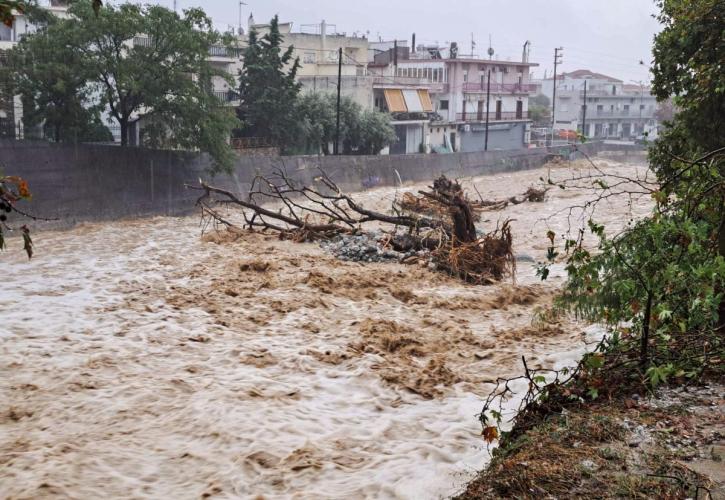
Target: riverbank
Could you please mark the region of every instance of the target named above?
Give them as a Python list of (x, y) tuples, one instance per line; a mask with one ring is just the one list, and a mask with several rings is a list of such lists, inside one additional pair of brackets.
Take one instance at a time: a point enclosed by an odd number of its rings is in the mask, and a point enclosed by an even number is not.
[(551, 416), (498, 449), (492, 462), (457, 498), (463, 500), (494, 498), (666, 498), (725, 499), (725, 384), (714, 382), (704, 385), (677, 388), (663, 387), (650, 396), (634, 394), (608, 401), (580, 405)]

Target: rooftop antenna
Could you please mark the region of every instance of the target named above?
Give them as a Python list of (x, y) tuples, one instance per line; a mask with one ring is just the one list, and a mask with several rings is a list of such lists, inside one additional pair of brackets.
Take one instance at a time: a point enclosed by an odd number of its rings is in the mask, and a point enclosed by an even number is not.
[(471, 55), (473, 58), (475, 54), (476, 44), (474, 36), (474, 33), (471, 33)]
[(494, 54), (495, 53), (493, 48), (492, 47), (491, 36), (489, 33), (489, 47), (487, 51), (488, 55), (489, 55), (489, 59), (492, 59)]
[(173, 5), (173, 10), (176, 14), (177, 10), (177, 0), (174, 0)]
[(244, 5), (248, 5), (244, 2), (239, 0), (239, 12), (238, 31), (238, 35), (242, 35), (244, 33), (242, 25), (242, 18), (243, 20), (242, 13), (242, 6)]

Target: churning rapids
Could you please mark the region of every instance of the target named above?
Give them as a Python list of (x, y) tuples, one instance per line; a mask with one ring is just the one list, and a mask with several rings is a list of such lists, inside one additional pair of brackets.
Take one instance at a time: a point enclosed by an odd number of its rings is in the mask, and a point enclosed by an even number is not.
[[(35, 233), (36, 257), (27, 262), (16, 240), (3, 255), (3, 280), (0, 290), (0, 492), (2, 497), (129, 498), (440, 498), (456, 493), (489, 459), (476, 416), (496, 377), (520, 374), (522, 354), (533, 367), (570, 367), (602, 333), (596, 328), (567, 321), (543, 325), (532, 321), (535, 309), (547, 306), (564, 276), (560, 264), (544, 284), (535, 277), (534, 261), (545, 259), (548, 228), (560, 234), (581, 221), (565, 208), (584, 202), (592, 193), (554, 189), (544, 203), (526, 203), (482, 215), (481, 229), (492, 228), (499, 219), (512, 218), (518, 269), (516, 280), (487, 287), (474, 287), (415, 264), (342, 262), (314, 244), (297, 244), (258, 234), (209, 234), (201, 238), (198, 217), (162, 218), (82, 225), (68, 231)], [(484, 198), (497, 199), (521, 193), (549, 172), (545, 169), (462, 180), (470, 194), (473, 181)], [(617, 227), (648, 212), (649, 200), (618, 199), (601, 203), (596, 220)], [(367, 206), (389, 207), (396, 190), (382, 187), (356, 196)], [(550, 167), (553, 178), (589, 169), (584, 161)], [(645, 166), (596, 160), (606, 172), (631, 173)]]

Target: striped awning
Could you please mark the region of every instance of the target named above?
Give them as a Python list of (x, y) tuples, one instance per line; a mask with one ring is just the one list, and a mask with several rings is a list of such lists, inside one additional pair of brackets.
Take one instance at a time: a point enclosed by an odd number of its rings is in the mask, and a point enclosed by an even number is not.
[(418, 90), (418, 95), (424, 112), (433, 112), (433, 108), (432, 101), (429, 94), (428, 90), (424, 89)]
[(390, 112), (392, 113), (403, 112), (407, 112), (408, 110), (403, 94), (403, 91), (398, 89), (385, 89), (384, 94), (389, 113)]
[(431, 98), (427, 89), (385, 89), (384, 93), (389, 112), (393, 113), (402, 112), (416, 113), (433, 112), (433, 107)]

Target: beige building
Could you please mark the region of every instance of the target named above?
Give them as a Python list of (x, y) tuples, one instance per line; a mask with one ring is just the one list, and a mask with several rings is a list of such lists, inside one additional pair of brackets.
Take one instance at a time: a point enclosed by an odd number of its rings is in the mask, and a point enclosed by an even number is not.
[[(297, 79), (302, 85), (304, 92), (337, 92), (338, 69), (341, 71), (341, 94), (349, 97), (366, 109), (372, 108), (373, 100), (373, 82), (367, 72), (367, 62), (369, 43), (367, 37), (355, 35), (349, 36), (344, 33), (338, 33), (334, 25), (327, 24), (324, 20), (320, 24), (300, 25), (298, 30), (293, 31), (293, 23), (280, 23), (279, 27), (286, 47), (293, 46), (293, 58), (299, 58), (300, 66)], [(248, 29), (254, 28), (261, 36), (268, 32), (269, 24), (256, 24), (250, 15)], [(342, 67), (339, 67), (340, 49), (342, 49)], [(242, 47), (247, 45), (247, 36), (243, 36)]]

